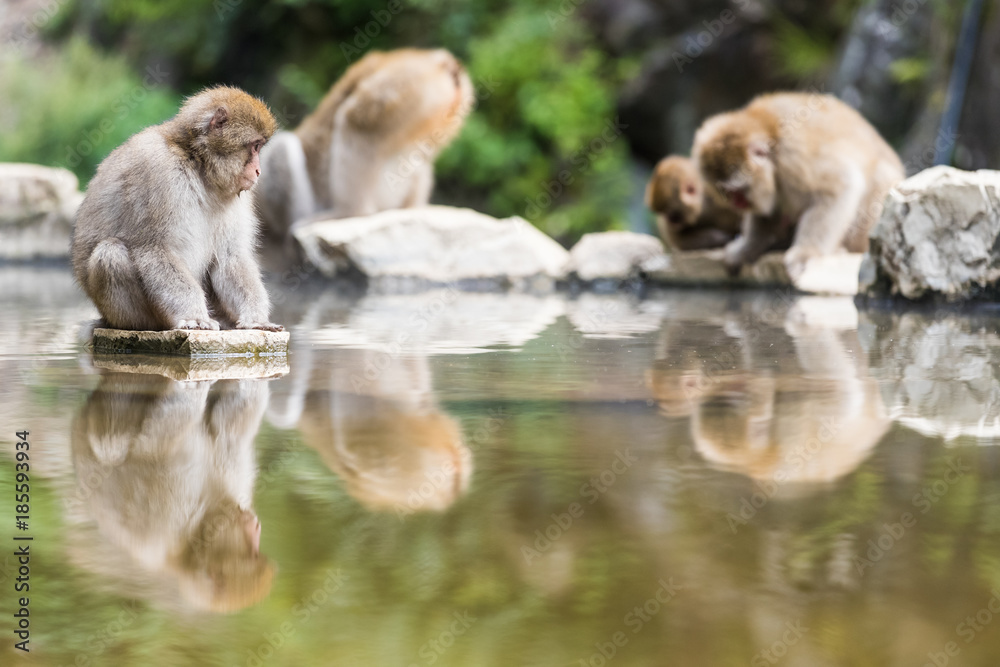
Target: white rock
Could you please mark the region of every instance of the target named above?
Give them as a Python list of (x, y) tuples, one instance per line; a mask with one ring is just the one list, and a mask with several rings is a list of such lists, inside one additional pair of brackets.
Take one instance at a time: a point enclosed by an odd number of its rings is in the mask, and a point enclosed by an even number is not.
[(558, 243), (519, 217), (499, 220), (472, 210), (440, 206), (430, 206), (381, 212), (371, 216), (341, 219), (318, 219), (303, 221), (293, 229), (293, 234), (309, 261), (328, 277), (357, 272), (375, 282), (410, 281), (433, 284), (458, 283), (462, 281), (490, 281), (518, 287), (551, 286), (552, 282), (562, 277), (569, 255)]
[(610, 231), (584, 235), (570, 251), (570, 258), (566, 268), (566, 274), (574, 274), (581, 280), (589, 282), (596, 280), (627, 280), (635, 276), (646, 262), (663, 262), (665, 257), (663, 243), (657, 238), (650, 235), (624, 231)]
[(83, 196), (78, 190), (78, 181), (75, 175), (64, 169), (17, 163), (0, 163), (0, 259), (13, 260), (24, 260), (68, 257), (73, 218)]
[(790, 278), (784, 264), (784, 252), (767, 253), (753, 264), (743, 266), (738, 276), (730, 277), (723, 262), (724, 251), (720, 249), (708, 250), (680, 252), (669, 255), (667, 263), (655, 258), (644, 264), (642, 268), (651, 282), (667, 286), (676, 285), (718, 286), (735, 285), (760, 287), (788, 286), (804, 293), (841, 296), (852, 296), (858, 293), (858, 276), (864, 255), (853, 253), (839, 253), (809, 260), (801, 276), (795, 282)]
[(994, 250), (1000, 240), (1000, 171), (982, 170), (970, 173), (949, 167), (934, 167), (918, 174), (897, 185), (890, 193), (883, 215), (871, 233), (871, 248), (861, 272), (861, 290), (871, 296), (900, 295), (909, 299), (937, 296), (953, 301), (986, 296), (995, 292), (1000, 275), (1000, 254)]

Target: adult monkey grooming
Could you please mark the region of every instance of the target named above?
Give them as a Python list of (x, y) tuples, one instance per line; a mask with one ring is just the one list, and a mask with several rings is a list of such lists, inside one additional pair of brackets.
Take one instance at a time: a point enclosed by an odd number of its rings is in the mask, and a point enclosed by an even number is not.
[(110, 154), (98, 168), (77, 215), (72, 246), (74, 273), (83, 288), (96, 305), (107, 327), (142, 330), (189, 329), (219, 329), (221, 324), (241, 329), (279, 330), (283, 327), (269, 322), (269, 303), (255, 257), (256, 222), (251, 194), (241, 195), (254, 186), (260, 174), (259, 151), (276, 129), (275, 120), (263, 102), (234, 87), (209, 88), (188, 99), (173, 119), (140, 132)]
[(864, 252), (868, 246), (868, 232), (879, 218), (888, 190), (904, 178), (904, 169), (897, 154), (859, 113), (830, 95), (782, 93), (758, 97), (743, 109), (708, 118), (695, 135), (693, 156), (706, 182), (717, 189), (733, 208), (744, 213), (742, 235), (727, 246), (725, 262), (732, 272), (755, 260), (770, 247), (784, 225), (796, 225), (793, 243), (785, 255), (785, 264), (792, 278), (800, 276), (810, 258), (833, 253), (841, 246), (852, 252)]
[(283, 239), (295, 221), (322, 211), (335, 218), (374, 214), (382, 210), (427, 205), (433, 186), (433, 164), (437, 155), (457, 134), (474, 103), (472, 85), (463, 67), (448, 50), (401, 49), (389, 52), (372, 52), (350, 67), (334, 85), (315, 110), (294, 132), (280, 132), (263, 153), (264, 176), (258, 190), (259, 210), (268, 233)]

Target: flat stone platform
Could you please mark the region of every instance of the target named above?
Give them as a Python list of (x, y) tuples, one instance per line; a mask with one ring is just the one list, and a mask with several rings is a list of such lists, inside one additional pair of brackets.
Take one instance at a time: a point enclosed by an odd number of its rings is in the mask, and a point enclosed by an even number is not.
[(275, 332), (259, 330), (225, 330), (219, 331), (197, 330), (137, 331), (97, 328), (93, 332), (91, 346), (95, 354), (106, 355), (161, 355), (196, 358), (285, 357), (290, 336), (289, 332)]
[(192, 357), (143, 354), (108, 354), (94, 351), (90, 360), (95, 368), (111, 372), (161, 375), (179, 381), (190, 381), (240, 379), (261, 379), (281, 377), (289, 372), (286, 356), (280, 355), (256, 357), (242, 356), (235, 357), (211, 356)]

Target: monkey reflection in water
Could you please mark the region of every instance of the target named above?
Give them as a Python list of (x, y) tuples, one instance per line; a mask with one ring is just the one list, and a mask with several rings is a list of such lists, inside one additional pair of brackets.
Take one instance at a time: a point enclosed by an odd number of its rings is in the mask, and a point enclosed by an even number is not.
[[(741, 473), (756, 480), (788, 484), (784, 491), (834, 481), (856, 469), (874, 449), (888, 429), (890, 423), (876, 381), (868, 375), (866, 364), (855, 354), (860, 347), (856, 332), (847, 327), (843, 331), (827, 324), (805, 324), (794, 309), (785, 320), (784, 333), (790, 335), (794, 350), (792, 366), (783, 368), (769, 368), (768, 360), (774, 345), (783, 344), (779, 331), (756, 338), (744, 331), (735, 332), (741, 341), (741, 356), (736, 368), (708, 374), (701, 363), (678, 370), (669, 356), (649, 373), (650, 384), (663, 412), (669, 416), (688, 417), (694, 448), (705, 460), (719, 468)], [(732, 345), (717, 338), (715, 349), (732, 349)], [(728, 324), (721, 328), (729, 334), (733, 333)], [(677, 341), (663, 349), (677, 347)], [(703, 339), (712, 335), (701, 333)]]
[(251, 506), (255, 473), (254, 440), (270, 395), (265, 380), (234, 380), (179, 382), (161, 376), (107, 372), (72, 423), (73, 459), (78, 488), (74, 497), (87, 518), (95, 522), (101, 538), (115, 548), (118, 557), (109, 562), (93, 563), (94, 569), (124, 578), (135, 572), (135, 579), (156, 589), (169, 600), (180, 598), (181, 607), (218, 612), (231, 612), (259, 602), (269, 593), (275, 568), (259, 551), (261, 526)]
[(312, 364), (310, 352), (304, 349), (292, 358), (293, 372), (280, 380), (276, 388), (287, 382), (294, 382), (284, 400), (273, 400), (268, 419), (278, 427), (298, 426), (306, 444), (316, 450), (329, 468), (344, 480), (346, 491), (369, 510), (393, 512), (402, 518), (415, 512), (447, 510), (467, 489), (472, 468), (472, 454), (463, 439), (459, 424), (435, 403), (428, 359), (421, 355), (387, 357), (384, 353), (372, 350), (339, 349), (336, 367), (322, 375)]

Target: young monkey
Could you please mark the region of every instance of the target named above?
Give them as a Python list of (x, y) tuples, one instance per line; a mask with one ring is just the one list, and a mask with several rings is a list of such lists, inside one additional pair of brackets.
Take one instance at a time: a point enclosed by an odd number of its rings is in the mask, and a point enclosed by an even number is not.
[(260, 174), (260, 150), (276, 129), (276, 122), (263, 102), (234, 87), (209, 88), (188, 99), (173, 119), (136, 134), (102, 161), (77, 214), (71, 253), (76, 278), (97, 307), (107, 327), (138, 330), (195, 329), (219, 330), (220, 326), (250, 329), (279, 330), (283, 327), (269, 322), (269, 300), (261, 279), (255, 253), (257, 225), (251, 191)]
[(657, 164), (652, 177), (647, 186), (645, 197), (646, 205), (656, 216), (658, 230), (663, 241), (676, 251), (698, 250), (723, 247), (739, 234), (742, 215), (717, 201), (704, 186), (700, 173), (692, 160), (679, 156), (668, 156)]
[(885, 198), (892, 186), (904, 179), (904, 170), (898, 155), (859, 113), (830, 95), (783, 93), (759, 96), (743, 109), (708, 118), (695, 135), (693, 157), (709, 187), (715, 188), (731, 207), (744, 215), (742, 235), (727, 245), (725, 262), (731, 271), (738, 271), (741, 265), (756, 261), (788, 224), (794, 227), (794, 240), (785, 255), (785, 265), (793, 280), (801, 275), (809, 258), (835, 253), (841, 247), (853, 252), (864, 252), (868, 246), (868, 233), (881, 214)]
[(466, 71), (448, 50), (401, 49), (389, 52), (372, 52), (350, 67), (329, 91), (318, 107), (294, 132), (280, 132), (264, 152), (265, 175), (258, 189), (259, 211), (269, 234), (283, 239), (296, 221), (320, 212), (338, 218), (373, 214), (384, 210), (427, 205), (433, 186), (433, 165), (438, 154), (457, 135), (474, 103), (473, 89)]

